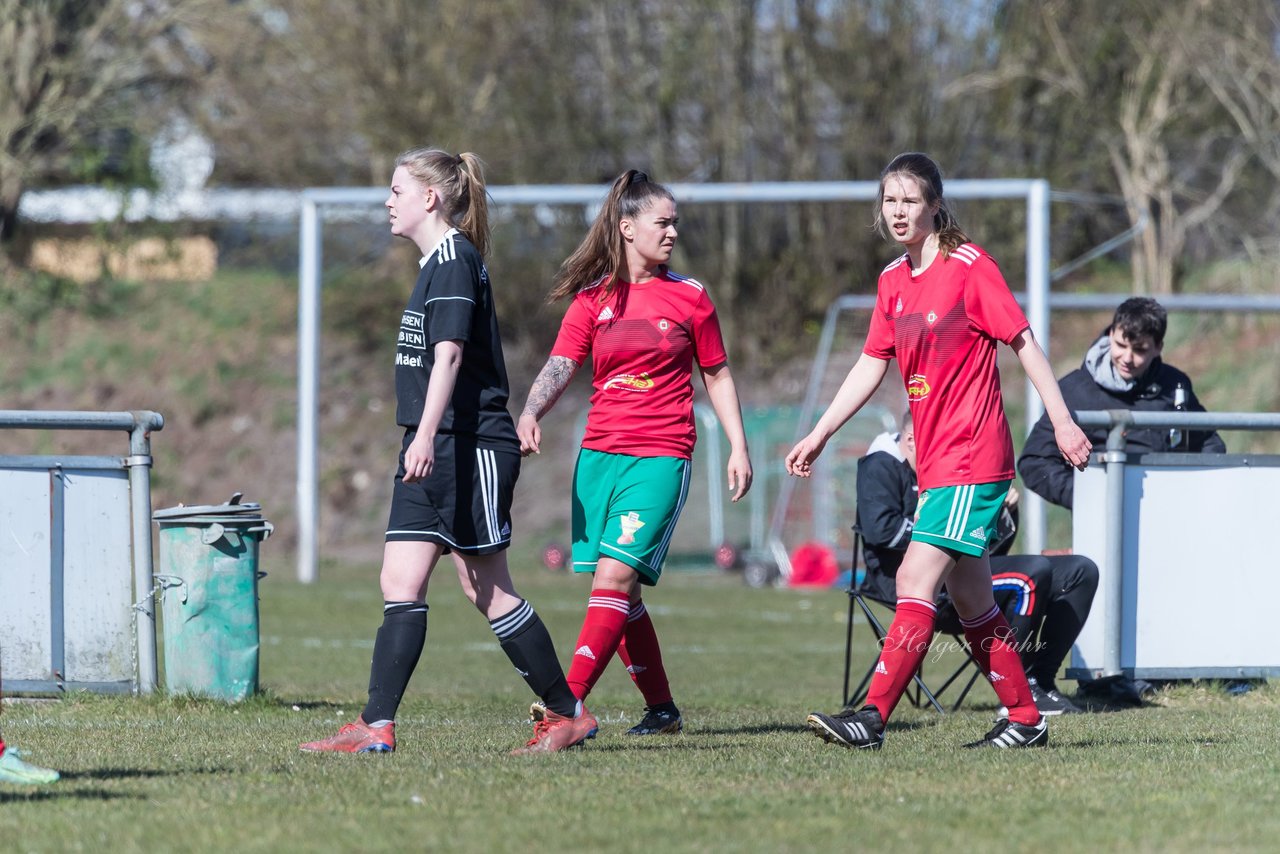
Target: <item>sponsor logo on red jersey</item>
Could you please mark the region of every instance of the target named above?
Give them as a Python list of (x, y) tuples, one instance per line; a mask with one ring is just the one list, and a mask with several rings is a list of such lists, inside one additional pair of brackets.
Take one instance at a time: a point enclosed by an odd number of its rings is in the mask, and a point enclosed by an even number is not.
[(615, 388), (622, 390), (637, 392), (648, 392), (654, 387), (654, 380), (646, 373), (639, 374), (622, 374), (611, 377), (604, 384), (603, 388), (607, 390)]
[(924, 399), (929, 395), (931, 388), (929, 383), (924, 375), (920, 374), (912, 374), (907, 381), (907, 394), (910, 401), (919, 401)]

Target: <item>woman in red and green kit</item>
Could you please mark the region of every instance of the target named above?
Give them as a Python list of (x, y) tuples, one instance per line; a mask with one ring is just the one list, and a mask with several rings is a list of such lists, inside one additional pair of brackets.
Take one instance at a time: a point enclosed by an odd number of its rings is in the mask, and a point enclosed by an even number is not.
[(579, 700), (587, 696), (616, 651), (646, 699), (646, 714), (628, 734), (649, 735), (680, 732), (684, 723), (672, 697), (653, 624), (642, 600), (642, 589), (657, 583), (688, 489), (695, 431), (692, 376), (696, 365), (730, 446), (726, 480), (736, 502), (750, 489), (752, 472), (739, 403), (714, 306), (700, 281), (671, 272), (668, 264), (677, 235), (676, 203), (669, 190), (633, 169), (618, 176), (583, 242), (562, 266), (550, 297), (571, 300), (549, 359), (533, 384), (517, 427), (523, 454), (538, 453), (541, 440), (540, 422), (590, 355), (594, 393), (574, 477), (572, 518), (574, 571), (594, 575), (588, 607), (566, 679)]
[(961, 618), (967, 643), (1008, 713), (984, 738), (965, 746), (1004, 748), (1042, 746), (1048, 742), (1048, 727), (1035, 703), (1005, 618), (994, 601), (987, 551), (1002, 504), (1014, 476), (1013, 444), (1004, 412), (996, 360), (997, 343), (1010, 346), (1041, 397), (1062, 456), (1079, 469), (1085, 467), (1092, 446), (1070, 415), (1048, 362), (993, 258), (964, 235), (947, 205), (938, 165), (922, 153), (899, 154), (882, 172), (876, 218), (877, 230), (906, 250), (880, 273), (876, 303), (864, 349), (825, 414), (785, 458), (789, 474), (806, 478), (829, 438), (865, 404), (887, 373), (890, 360), (898, 360), (915, 428), (920, 499), (911, 539), (896, 576), (897, 606), (863, 708), (808, 716), (807, 725), (823, 740), (854, 748), (880, 749), (886, 722), (929, 649), (936, 617), (935, 598), (944, 583)]

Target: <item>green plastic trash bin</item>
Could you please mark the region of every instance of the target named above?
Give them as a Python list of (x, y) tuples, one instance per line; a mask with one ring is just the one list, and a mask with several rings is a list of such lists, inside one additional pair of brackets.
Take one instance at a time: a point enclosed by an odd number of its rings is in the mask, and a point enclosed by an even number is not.
[(156, 511), (152, 517), (159, 526), (159, 572), (154, 576), (160, 590), (164, 656), (164, 682), (168, 693), (200, 695), (240, 702), (257, 691), (259, 666), (258, 565), (260, 542), (270, 535), (274, 527), (262, 517), (259, 503), (240, 503), (241, 494), (236, 493), (226, 505), (177, 506)]

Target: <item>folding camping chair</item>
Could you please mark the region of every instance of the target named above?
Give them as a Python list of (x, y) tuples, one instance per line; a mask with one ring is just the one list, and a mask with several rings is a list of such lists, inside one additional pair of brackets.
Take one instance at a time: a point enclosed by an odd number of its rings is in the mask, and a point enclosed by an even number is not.
[[(897, 603), (871, 589), (869, 574), (859, 583), (858, 568), (862, 544), (861, 530), (854, 526), (853, 558), (848, 592), (849, 604), (846, 632), (846, 648), (842, 697), (845, 708), (852, 707), (864, 700), (878, 659), (873, 660), (853, 693), (849, 690), (852, 667), (853, 639), (855, 608), (860, 609), (876, 639), (877, 650), (883, 642), (887, 631), (870, 606), (873, 602), (892, 612)], [(965, 653), (965, 660), (942, 684), (936, 691), (930, 689), (923, 677), (923, 662), (904, 696), (918, 708), (923, 708), (926, 702), (942, 714), (946, 711), (938, 699), (972, 667), (973, 671), (950, 710), (957, 711), (982, 672), (969, 650), (962, 634), (935, 631), (935, 635), (944, 634), (954, 640)]]

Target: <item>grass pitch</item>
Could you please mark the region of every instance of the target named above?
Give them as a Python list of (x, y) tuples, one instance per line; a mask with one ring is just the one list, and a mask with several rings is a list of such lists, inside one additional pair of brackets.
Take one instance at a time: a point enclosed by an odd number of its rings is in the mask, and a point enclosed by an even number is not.
[[(528, 692), (442, 563), (432, 587), (427, 648), (398, 720), (399, 751), (389, 756), (306, 755), (296, 744), (328, 734), (361, 710), (380, 605), (374, 567), (324, 567), (317, 585), (298, 585), (282, 562), (261, 585), (263, 694), (237, 706), (186, 697), (118, 698), (90, 696), (5, 704), (0, 729), (35, 761), (63, 770), (63, 781), (37, 790), (0, 785), (0, 839), (5, 851), (845, 851), (864, 847), (882, 850), (1274, 850), (1280, 831), (1280, 693), (1274, 685), (1234, 697), (1209, 684), (1167, 688), (1146, 708), (1057, 719), (1048, 750), (976, 753), (959, 747), (989, 729), (996, 699), (982, 683), (960, 713), (942, 716), (904, 704), (895, 715), (881, 753), (857, 753), (825, 744), (804, 730), (806, 713), (839, 708), (847, 599), (840, 590), (754, 590), (733, 576), (673, 572), (646, 600), (665, 644), (668, 670), (687, 725), (683, 736), (634, 739), (622, 734), (643, 710), (641, 698), (615, 661), (590, 699), (602, 733), (582, 749), (546, 757), (509, 757), (507, 752), (528, 738)], [(573, 645), (587, 595), (586, 579), (551, 574), (528, 560), (515, 566), (518, 584), (549, 625), (563, 658)], [(860, 625), (855, 657), (863, 668), (874, 652)]]

